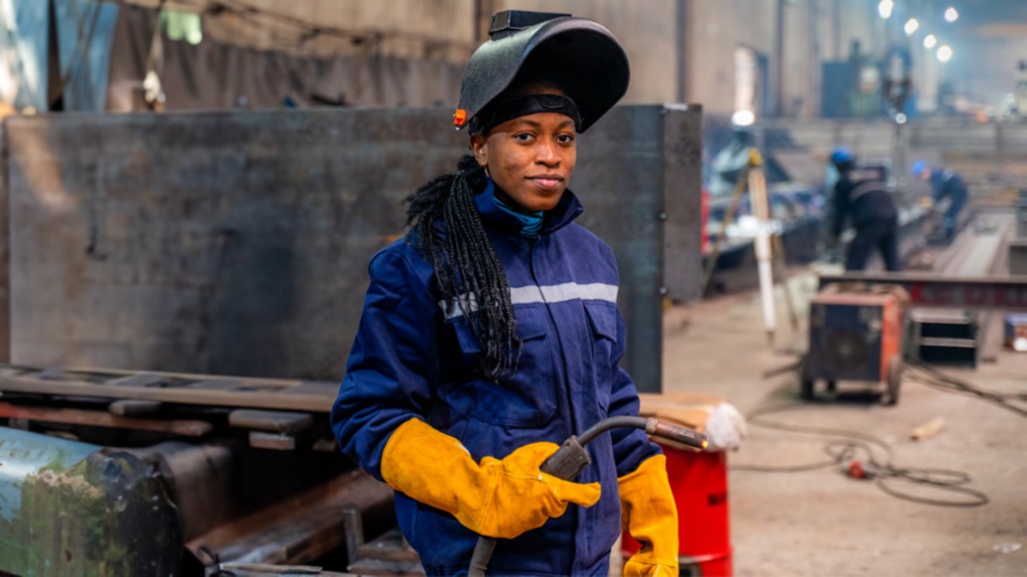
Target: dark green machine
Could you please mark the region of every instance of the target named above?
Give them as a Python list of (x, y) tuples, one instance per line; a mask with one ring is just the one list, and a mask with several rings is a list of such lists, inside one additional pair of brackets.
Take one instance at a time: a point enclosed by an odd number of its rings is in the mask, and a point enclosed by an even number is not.
[(174, 508), (148, 466), (130, 453), (0, 426), (0, 572), (39, 576), (178, 575), (181, 558), (181, 536)]

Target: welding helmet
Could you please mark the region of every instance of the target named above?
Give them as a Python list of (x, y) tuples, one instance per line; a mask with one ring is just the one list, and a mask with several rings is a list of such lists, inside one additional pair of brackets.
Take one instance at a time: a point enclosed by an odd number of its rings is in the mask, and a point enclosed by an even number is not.
[(854, 155), (848, 147), (842, 146), (837, 146), (832, 152), (830, 156), (830, 160), (833, 164), (837, 165), (853, 161)]
[[(499, 123), (492, 115), (501, 103), (501, 96), (518, 81), (528, 79), (542, 80), (559, 88), (571, 102), (569, 107), (576, 110), (575, 124), (578, 132), (584, 132), (620, 100), (627, 91), (630, 76), (628, 60), (623, 48), (606, 28), (590, 20), (569, 15), (511, 10), (495, 14), (489, 31), (490, 39), (474, 52), (465, 70), (462, 82), (459, 105), (453, 120), (457, 129), (468, 127), (471, 133), (481, 132)], [(541, 99), (539, 112), (559, 108), (563, 102), (557, 98)]]

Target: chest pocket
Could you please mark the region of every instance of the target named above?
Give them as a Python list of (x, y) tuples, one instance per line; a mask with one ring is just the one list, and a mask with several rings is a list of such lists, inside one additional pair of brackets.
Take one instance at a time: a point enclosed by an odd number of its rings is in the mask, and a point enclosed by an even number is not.
[[(498, 383), (475, 379), (466, 385), (466, 393), (473, 395), (476, 415), (483, 421), (496, 425), (518, 427), (536, 427), (544, 424), (551, 419), (556, 409), (555, 380), (551, 339), (557, 338), (548, 334), (547, 312), (531, 305), (516, 308), (517, 333), (523, 343), (516, 370), (500, 378)], [(474, 337), (465, 319), (461, 318), (455, 324), (456, 335), (466, 363), (476, 361), (481, 355), (480, 343)]]
[(599, 406), (604, 417), (608, 411), (612, 392), (613, 362), (614, 347), (617, 341), (618, 312), (615, 304), (598, 301), (584, 301), (584, 305), (588, 318), (592, 335), (593, 368)]

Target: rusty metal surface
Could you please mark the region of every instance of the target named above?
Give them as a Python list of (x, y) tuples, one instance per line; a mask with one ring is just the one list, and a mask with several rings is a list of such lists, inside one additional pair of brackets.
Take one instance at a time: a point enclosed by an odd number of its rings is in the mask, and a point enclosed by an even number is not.
[(349, 555), (348, 571), (363, 575), (405, 575), (416, 576), (425, 574), (418, 555), (407, 542), (398, 528), (388, 531), (378, 538), (369, 543), (364, 542), (362, 515), (354, 507), (348, 507), (344, 512), (344, 524), (347, 542), (347, 551)]
[(208, 551), (217, 555), (221, 562), (299, 564), (308, 563), (337, 548), (345, 543), (343, 511), (348, 506), (358, 507), (366, 519), (373, 520), (377, 530), (382, 530), (381, 523), (392, 519), (393, 491), (386, 485), (377, 481), (362, 471), (353, 471), (342, 475), (309, 491), (281, 501), (256, 513), (216, 527), (205, 533), (189, 540), (186, 545), (199, 559), (210, 559)]
[(12, 251), (14, 358), (20, 361), (219, 374), (336, 380), (341, 377), (368, 280), (366, 269), (370, 257), (403, 230), (401, 199), (432, 177), (452, 168), (466, 146), (466, 136), (453, 134), (448, 110), (321, 110), (117, 115), (73, 115), (7, 119), (12, 203)]
[[(11, 358), (11, 315), (10, 304), (11, 300), (10, 267), (10, 242), (0, 242), (0, 362), (9, 362)], [(8, 155), (6, 132), (6, 125), (0, 121), (0, 216), (0, 238), (9, 240), (10, 226), (10, 207)]]
[(893, 273), (848, 273), (841, 275), (824, 275), (819, 278), (821, 287), (831, 284), (846, 282), (855, 282), (871, 284), (891, 284), (905, 287), (910, 294), (912, 306), (977, 310), (1000, 310), (1010, 312), (1020, 312), (1027, 311), (1027, 277), (948, 278), (936, 275)]
[[(452, 169), (466, 149), (466, 136), (450, 130), (449, 110), (329, 110), (19, 117), (6, 120), (10, 186), (13, 358), (22, 363), (106, 366), (118, 368), (331, 380), (340, 380), (362, 306), (370, 255), (403, 233), (403, 208), (399, 201), (433, 176)], [(646, 391), (659, 389), (660, 288), (687, 296), (691, 260), (698, 262), (699, 199), (690, 192), (698, 178), (695, 131), (699, 109), (666, 111), (662, 106), (618, 107), (579, 139), (578, 167), (570, 185), (587, 208), (581, 222), (614, 248), (621, 271), (620, 303), (631, 340), (623, 364)], [(673, 253), (674, 274), (664, 281), (664, 246)], [(659, 219), (665, 208), (670, 222)]]
[(702, 131), (703, 117), (701, 105), (666, 105), (663, 124), (663, 169), (664, 211), (666, 215), (664, 247), (664, 281), (668, 291), (666, 296), (677, 302), (687, 302), (701, 299), (702, 257)]
[(179, 569), (181, 534), (174, 510), (164, 495), (159, 481), (151, 475), (151, 469), (131, 454), (82, 443), (0, 427), (0, 556), (3, 571), (20, 575), (176, 575)]
[(622, 367), (630, 374), (641, 391), (659, 391), (661, 386), (662, 306), (664, 281), (663, 260), (666, 221), (659, 218), (665, 207), (663, 141), (665, 116), (661, 106), (616, 107), (579, 139), (576, 169), (570, 185), (585, 206), (585, 212), (577, 221), (612, 246), (620, 273), (619, 305), (627, 327), (628, 339)]
[(206, 421), (179, 419), (152, 419), (121, 417), (104, 411), (96, 411), (77, 409), (17, 405), (0, 401), (0, 418), (18, 418), (33, 421), (102, 427), (130, 429), (159, 432), (192, 437), (200, 437), (208, 433), (213, 429), (213, 425)]
[(129, 450), (138, 458), (158, 470), (170, 498), (175, 504), (184, 540), (191, 539), (244, 514), (245, 506), (238, 488), (241, 484), (243, 464), (241, 448), (235, 444), (217, 443), (192, 444), (179, 441), (168, 441), (144, 448)]

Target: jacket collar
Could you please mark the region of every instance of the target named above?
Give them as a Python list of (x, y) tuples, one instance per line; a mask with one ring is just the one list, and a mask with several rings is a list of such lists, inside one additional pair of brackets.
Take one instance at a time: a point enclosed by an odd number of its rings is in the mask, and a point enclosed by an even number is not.
[[(495, 203), (495, 194), (496, 188), (490, 177), (486, 188), (475, 197), (476, 205), (487, 226), (495, 227), (512, 234), (519, 234), (527, 222), (526, 218), (503, 210)], [(539, 234), (544, 235), (552, 233), (569, 224), (584, 212), (584, 208), (573, 193), (568, 189), (564, 193), (561, 199), (556, 207), (544, 213), (542, 229)]]

